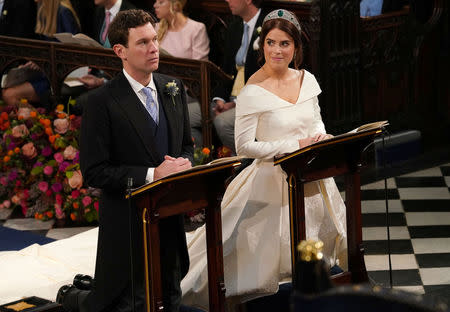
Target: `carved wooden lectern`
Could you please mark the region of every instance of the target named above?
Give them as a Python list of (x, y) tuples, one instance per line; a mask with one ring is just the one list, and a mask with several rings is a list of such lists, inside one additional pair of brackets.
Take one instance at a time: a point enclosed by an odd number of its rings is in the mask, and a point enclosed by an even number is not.
[(194, 167), (187, 171), (177, 173), (143, 186), (132, 191), (131, 196), (135, 199), (142, 221), (144, 239), (145, 273), (147, 312), (163, 311), (160, 269), (160, 254), (159, 223), (161, 219), (199, 209), (205, 209), (206, 215), (206, 238), (208, 270), (209, 298), (209, 305), (210, 311), (224, 312), (225, 288), (224, 282), (221, 214), (220, 203), (224, 192), (226, 179), (231, 176), (233, 168), (241, 164), (236, 158), (218, 162), (218, 163)]
[[(345, 175), (347, 235), (348, 255), (348, 271), (334, 276), (334, 281), (339, 283), (356, 282), (363, 282), (368, 280), (363, 256), (362, 239), (360, 182), (361, 157), (363, 152), (373, 141), (375, 137), (382, 133), (382, 128), (375, 129), (338, 136), (301, 149), (275, 160), (274, 164), (281, 166), (288, 176), (290, 216), (291, 240), (292, 276), (296, 277), (295, 266), (297, 253), (296, 248), (301, 240), (306, 239), (305, 220), (304, 184), (326, 178), (341, 175)], [(293, 287), (298, 282), (293, 278)]]

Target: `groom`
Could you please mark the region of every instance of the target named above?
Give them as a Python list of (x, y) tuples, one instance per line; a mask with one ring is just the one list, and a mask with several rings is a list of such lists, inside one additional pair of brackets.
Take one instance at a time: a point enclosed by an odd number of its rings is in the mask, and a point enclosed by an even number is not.
[[(87, 296), (80, 295), (75, 299), (62, 299), (64, 307), (73, 311), (131, 311), (132, 281), (130, 275), (130, 262), (128, 202), (124, 199), (128, 178), (133, 178), (133, 188), (176, 172), (190, 168), (193, 151), (184, 88), (181, 81), (153, 72), (158, 69), (159, 59), (158, 41), (153, 18), (143, 10), (120, 11), (110, 25), (108, 36), (115, 53), (122, 60), (123, 71), (105, 85), (89, 93), (87, 102), (84, 108), (81, 133), (81, 167), (83, 175), (89, 186), (102, 189), (99, 213), (99, 232), (94, 286)], [(180, 281), (188, 271), (189, 263), (182, 217), (178, 216), (160, 221), (161, 253), (161, 272), (163, 291), (163, 302), (165, 311), (177, 311), (181, 298)], [(133, 209), (132, 241), (136, 311), (145, 311), (145, 298), (142, 229), (135, 207)]]

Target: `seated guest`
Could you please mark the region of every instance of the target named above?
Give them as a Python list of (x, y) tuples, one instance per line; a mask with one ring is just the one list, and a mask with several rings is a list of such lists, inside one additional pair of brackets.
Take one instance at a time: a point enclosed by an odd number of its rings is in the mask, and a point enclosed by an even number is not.
[(369, 17), (379, 15), (382, 13), (383, 0), (362, 0), (360, 3), (360, 16), (363, 17)]
[[(187, 17), (182, 12), (187, 0), (157, 0), (154, 5), (155, 13), (160, 20), (156, 27), (161, 48), (168, 52), (170, 55), (181, 58), (207, 60), (210, 49), (209, 46), (209, 39), (204, 24), (193, 20)], [(196, 146), (202, 146), (201, 119), (201, 110), (198, 100), (188, 96), (187, 100), (191, 127), (191, 132)]]
[(126, 0), (94, 0), (96, 6), (94, 21), (94, 27), (93, 32), (91, 35), (93, 39), (94, 39), (107, 48), (111, 48), (107, 35), (108, 29), (110, 24), (119, 11), (121, 11), (135, 8), (135, 6)]
[(260, 9), (262, 0), (236, 0), (227, 2), (233, 15), (240, 17), (229, 25), (227, 31), (224, 44), (225, 48), (225, 53), (222, 68), (226, 73), (234, 77), (234, 81), (226, 84), (221, 85), (212, 92), (213, 100), (214, 126), (218, 135), (224, 146), (229, 147), (235, 154), (235, 141), (234, 137), (235, 115), (235, 101), (241, 89), (252, 74), (256, 72), (260, 67), (257, 61), (258, 57), (258, 49), (257, 44), (262, 23), (264, 16)]
[(0, 35), (28, 38), (34, 38), (35, 36), (34, 30), (36, 23), (36, 4), (34, 0), (0, 0)]
[[(36, 25), (35, 32), (40, 39), (50, 41), (55, 40), (53, 36), (56, 33), (69, 32), (73, 34), (80, 32), (80, 24), (77, 16), (71, 4), (70, 0), (37, 0), (38, 6)], [(20, 102), (21, 99), (26, 99), (28, 102), (42, 105), (41, 101), (50, 91), (50, 85), (48, 80), (45, 76), (42, 71), (36, 78), (2, 90), (2, 95), (3, 99), (7, 105), (14, 105)], [(22, 66), (29, 67), (37, 71), (40, 71), (39, 67), (33, 62), (28, 62)]]

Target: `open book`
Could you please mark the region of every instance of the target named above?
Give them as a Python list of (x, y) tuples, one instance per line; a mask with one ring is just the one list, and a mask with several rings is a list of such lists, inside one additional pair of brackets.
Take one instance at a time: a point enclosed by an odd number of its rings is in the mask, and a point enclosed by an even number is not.
[(58, 33), (54, 34), (54, 36), (58, 40), (63, 43), (80, 45), (94, 47), (103, 47), (100, 43), (88, 36), (82, 33), (79, 33), (74, 35), (71, 33)]
[(349, 133), (353, 133), (370, 130), (381, 128), (385, 126), (389, 125), (389, 122), (386, 120), (382, 121), (379, 121), (365, 124), (348, 132)]

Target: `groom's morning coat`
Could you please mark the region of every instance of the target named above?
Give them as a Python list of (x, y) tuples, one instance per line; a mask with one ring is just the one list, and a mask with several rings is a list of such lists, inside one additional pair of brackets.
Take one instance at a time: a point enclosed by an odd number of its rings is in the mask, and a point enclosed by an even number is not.
[[(80, 159), (83, 176), (88, 185), (102, 189), (99, 212), (99, 233), (95, 276), (96, 284), (94, 295), (94, 312), (103, 309), (112, 303), (113, 299), (119, 297), (125, 288), (130, 286), (130, 268), (128, 202), (124, 199), (128, 178), (133, 178), (133, 188), (144, 184), (148, 167), (157, 167), (162, 161), (166, 151), (161, 151), (154, 138), (155, 124), (134, 92), (122, 71), (112, 80), (102, 87), (89, 93), (83, 114), (81, 137)], [(160, 121), (165, 116), (167, 127), (167, 144), (165, 148), (170, 156), (192, 158), (193, 146), (190, 131), (184, 88), (180, 80), (175, 79), (180, 91), (174, 98), (174, 104), (170, 95), (165, 92), (165, 85), (174, 79), (161, 74), (153, 73), (153, 78), (157, 89), (160, 114)], [(189, 263), (182, 217), (171, 218), (160, 221), (161, 241), (161, 251), (166, 265), (171, 265), (171, 258), (177, 257), (181, 264), (182, 277), (188, 272)], [(142, 289), (144, 276), (143, 257), (142, 227), (135, 209), (133, 209), (134, 214), (133, 251), (136, 287)]]

